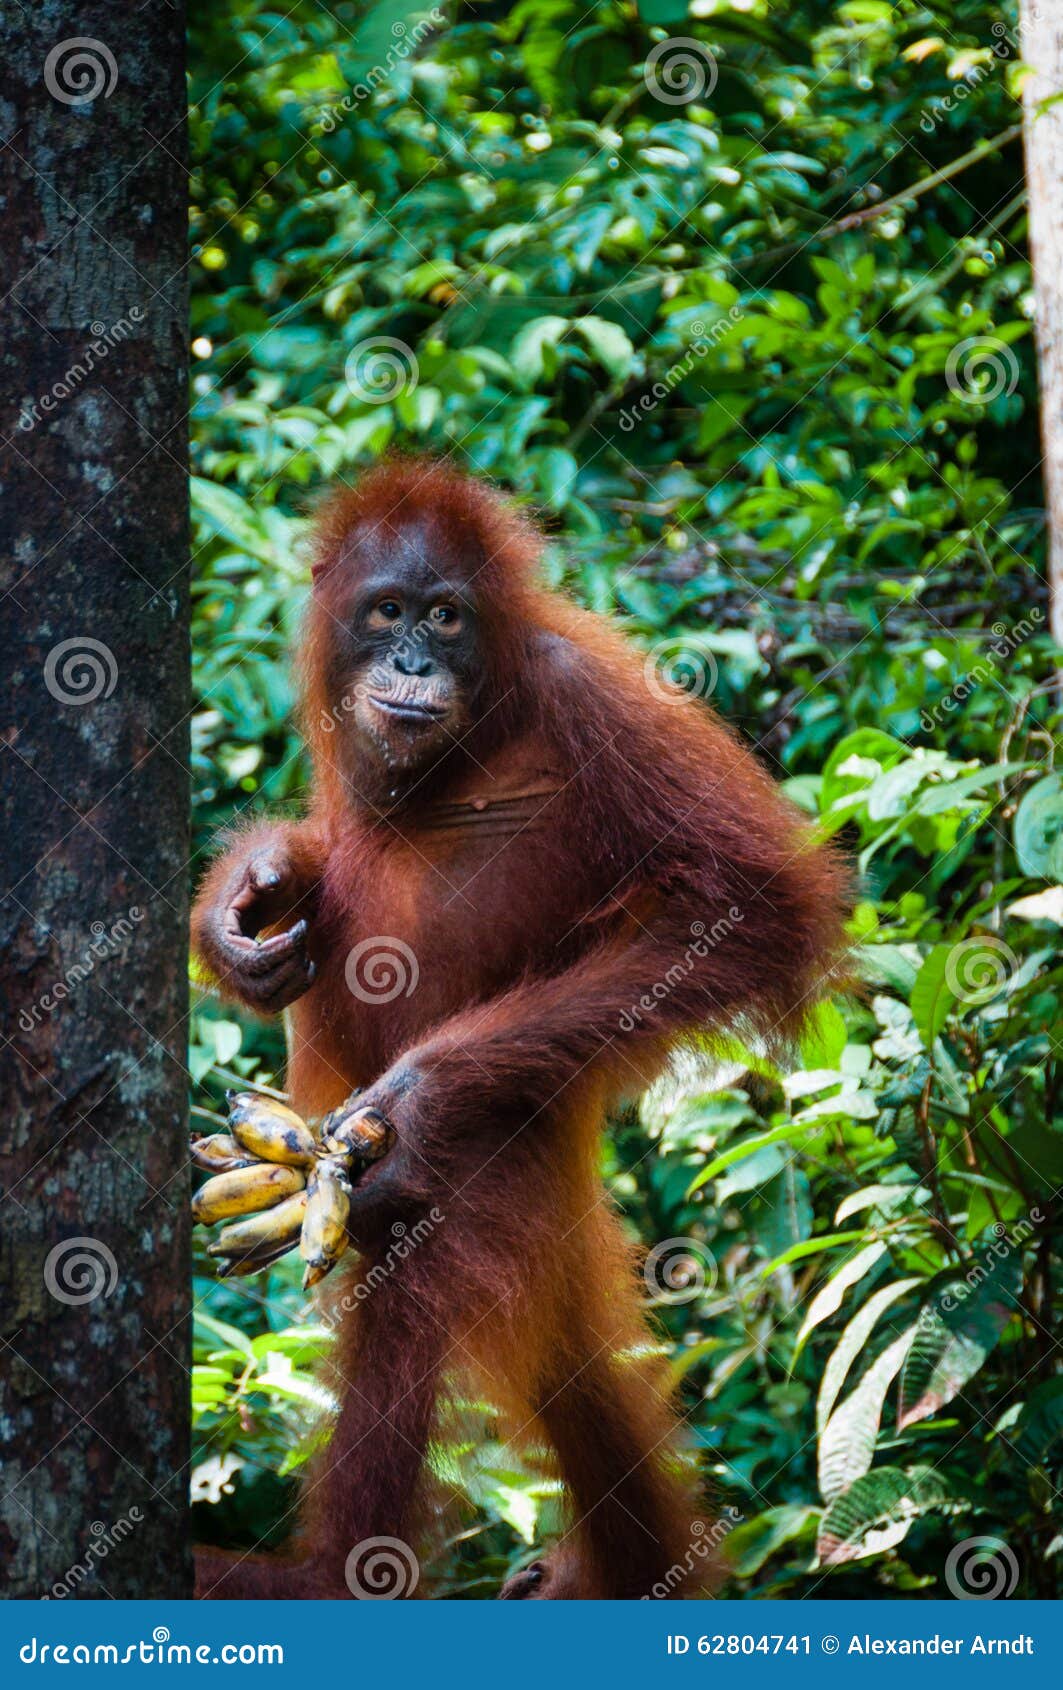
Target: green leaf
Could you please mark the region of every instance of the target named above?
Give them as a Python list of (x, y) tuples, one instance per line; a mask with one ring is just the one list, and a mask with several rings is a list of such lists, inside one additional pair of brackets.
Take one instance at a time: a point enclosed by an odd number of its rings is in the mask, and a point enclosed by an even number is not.
[(275, 552), (255, 514), (245, 500), (232, 490), (197, 476), (190, 478), (193, 515), (215, 533), (223, 536), (236, 544), (245, 552), (271, 565), (276, 562)]
[(1016, 812), (1013, 827), (1015, 850), (1024, 873), (1031, 876), (1054, 880), (1063, 879), (1063, 779), (1054, 774), (1039, 781), (1025, 793)]
[(734, 1195), (756, 1189), (772, 1180), (788, 1165), (789, 1153), (780, 1145), (766, 1145), (737, 1161), (717, 1183), (715, 1193), (716, 1204), (722, 1204)]
[(916, 1467), (907, 1471), (894, 1467), (883, 1467), (861, 1476), (847, 1491), (833, 1501), (821, 1520), (816, 1552), (821, 1566), (839, 1565), (893, 1548), (903, 1539), (915, 1518), (932, 1511), (956, 1512), (965, 1505), (951, 1496), (942, 1478), (930, 1467)]
[(614, 379), (620, 380), (626, 377), (632, 367), (634, 356), (634, 348), (629, 337), (620, 326), (605, 319), (594, 316), (587, 316), (575, 320), (573, 327), (581, 335), (596, 358)]
[(570, 326), (568, 319), (555, 315), (546, 315), (534, 319), (519, 330), (513, 345), (511, 361), (515, 372), (526, 386), (532, 386), (543, 374), (546, 349), (556, 347)]
[(687, 1196), (691, 1195), (725, 1169), (737, 1162), (768, 1146), (799, 1141), (806, 1146), (810, 1143), (808, 1126), (800, 1123), (792, 1122), (745, 1141), (716, 1156), (698, 1174), (689, 1186)]
[(916, 978), (920, 964), (898, 945), (887, 943), (862, 945), (856, 956), (856, 965), (861, 978), (871, 983), (885, 984), (906, 998)]
[(974, 1264), (966, 1276), (952, 1275), (922, 1308), (914, 1341), (905, 1363), (898, 1402), (897, 1431), (930, 1416), (953, 1399), (978, 1370), (997, 1343), (1005, 1326), (1017, 1311), (1022, 1282), (1021, 1251), (1001, 1242), (997, 1253)]
[(832, 1414), (819, 1437), (818, 1472), (821, 1493), (828, 1502), (848, 1488), (852, 1481), (868, 1471), (872, 1462), (886, 1395), (914, 1339), (916, 1328), (914, 1324), (899, 1336), (871, 1363), (852, 1392)]
[(844, 1019), (836, 1006), (828, 1000), (816, 1006), (807, 1031), (801, 1043), (801, 1066), (808, 1070), (836, 1068), (847, 1041), (847, 1032)]
[(921, 1282), (916, 1275), (883, 1286), (873, 1293), (847, 1324), (825, 1367), (817, 1400), (817, 1432), (821, 1432), (829, 1419), (853, 1362), (862, 1351), (875, 1325), (884, 1311)]
[(933, 947), (925, 960), (911, 989), (910, 1004), (914, 1021), (927, 1049), (932, 1049), (934, 1042), (944, 1027), (949, 1012), (958, 999), (947, 977), (954, 946), (948, 942)]
[(886, 1253), (886, 1245), (875, 1241), (843, 1262), (812, 1299), (796, 1340), (791, 1370), (807, 1339), (816, 1326), (836, 1313), (841, 1306), (847, 1291), (869, 1272)]

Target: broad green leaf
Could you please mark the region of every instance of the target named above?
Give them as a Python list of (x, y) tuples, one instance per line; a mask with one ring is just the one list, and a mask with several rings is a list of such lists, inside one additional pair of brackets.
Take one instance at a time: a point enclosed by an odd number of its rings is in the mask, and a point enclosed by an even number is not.
[(804, 1242), (811, 1233), (815, 1219), (808, 1176), (790, 1160), (773, 1180), (759, 1189), (749, 1211), (750, 1230), (760, 1250), (777, 1260), (791, 1248)]
[(1022, 1282), (1021, 1250), (1000, 1243), (1000, 1253), (974, 1264), (965, 1278), (954, 1274), (921, 1309), (914, 1340), (905, 1364), (898, 1401), (897, 1431), (931, 1415), (952, 1400), (980, 1367), (996, 1344), (1006, 1324), (1017, 1311)]
[(839, 1225), (854, 1214), (873, 1206), (889, 1211), (895, 1210), (906, 1200), (925, 1200), (926, 1194), (922, 1187), (909, 1183), (902, 1185), (874, 1185), (850, 1194), (840, 1202), (835, 1212), (834, 1223)]
[(631, 340), (623, 328), (603, 318), (592, 316), (575, 319), (573, 327), (584, 340), (598, 361), (614, 379), (619, 380), (627, 376), (632, 367), (634, 350)]
[(918, 1277), (912, 1276), (883, 1286), (872, 1293), (846, 1326), (825, 1367), (817, 1400), (817, 1431), (821, 1433), (829, 1418), (853, 1363), (862, 1352), (875, 1325), (884, 1311), (921, 1282)]
[(801, 1062), (804, 1069), (836, 1069), (847, 1041), (847, 1032), (844, 1019), (835, 1004), (828, 1000), (816, 1006), (808, 1028), (801, 1042)]
[(943, 1479), (930, 1467), (916, 1467), (907, 1471), (894, 1467), (883, 1467), (859, 1477), (847, 1491), (833, 1501), (820, 1522), (817, 1553), (821, 1566), (839, 1565), (895, 1547), (907, 1533), (913, 1519), (934, 1510), (956, 1512), (965, 1505), (951, 1496)]
[(1025, 792), (1016, 812), (1013, 827), (1015, 850), (1024, 873), (1034, 877), (1056, 880), (1063, 878), (1063, 780), (1057, 773), (1045, 777)]
[(818, 1453), (818, 1472), (821, 1495), (829, 1502), (869, 1469), (873, 1457), (886, 1395), (905, 1358), (915, 1335), (915, 1323), (894, 1340), (870, 1365), (848, 1397), (834, 1410), (819, 1436)]
[(943, 943), (933, 947), (926, 958), (911, 990), (910, 1003), (913, 1018), (927, 1049), (931, 1049), (944, 1026), (949, 1012), (958, 999), (948, 978), (949, 966), (955, 948), (950, 943)]
[(547, 315), (536, 318), (524, 326), (517, 335), (512, 350), (512, 362), (515, 372), (526, 385), (532, 385), (542, 376), (544, 369), (544, 354), (547, 347), (555, 347), (570, 327), (569, 320), (558, 315)]
[(713, 1158), (707, 1166), (699, 1172), (688, 1188), (688, 1195), (690, 1195), (731, 1165), (768, 1146), (798, 1142), (805, 1146), (812, 1142), (807, 1127), (795, 1122), (772, 1129), (724, 1152)]
[(862, 1279), (886, 1254), (886, 1245), (881, 1242), (874, 1242), (856, 1253), (842, 1264), (814, 1296), (796, 1339), (791, 1369), (811, 1332), (820, 1324), (838, 1311), (848, 1290)]

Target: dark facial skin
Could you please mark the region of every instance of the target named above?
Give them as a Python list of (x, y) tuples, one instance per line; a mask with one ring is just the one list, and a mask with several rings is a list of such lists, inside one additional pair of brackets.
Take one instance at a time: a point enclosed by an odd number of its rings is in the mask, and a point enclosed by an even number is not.
[(354, 582), (336, 649), (336, 691), (350, 704), (360, 755), (393, 775), (420, 770), (454, 744), (470, 725), (482, 667), (473, 589), (424, 533), (414, 530), (368, 545), (356, 559)]

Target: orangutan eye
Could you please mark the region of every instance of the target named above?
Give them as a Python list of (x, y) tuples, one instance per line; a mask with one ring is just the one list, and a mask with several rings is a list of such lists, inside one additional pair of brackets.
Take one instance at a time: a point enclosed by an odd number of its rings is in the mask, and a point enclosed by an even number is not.
[(378, 631), (387, 630), (394, 632), (402, 617), (402, 605), (397, 599), (386, 596), (374, 604), (368, 616), (368, 624), (370, 628)]
[(433, 607), (429, 613), (430, 620), (439, 627), (448, 627), (451, 631), (455, 631), (460, 621), (459, 613), (452, 605), (440, 604)]

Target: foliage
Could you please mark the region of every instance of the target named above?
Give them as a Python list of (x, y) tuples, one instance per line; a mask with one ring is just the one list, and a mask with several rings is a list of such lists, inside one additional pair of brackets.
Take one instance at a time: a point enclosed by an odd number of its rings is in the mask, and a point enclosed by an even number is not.
[[(819, 5), (660, 0), (453, 5), (441, 12), (301, 0), (285, 13), (227, 0), (197, 17), (193, 52), (197, 831), (203, 849), (235, 814), (298, 803), (304, 781), (285, 657), (305, 588), (302, 518), (317, 489), (395, 447), (452, 452), (535, 506), (551, 537), (549, 571), (592, 607), (610, 611), (744, 729), (794, 796), (852, 851), (862, 881), (853, 934), (863, 990), (827, 1010), (790, 1073), (739, 1050), (728, 1074), (685, 1069), (614, 1126), (607, 1157), (611, 1190), (644, 1245), (682, 1238), (695, 1266), (690, 1297), (659, 1305), (689, 1426), (730, 1514), (735, 1594), (943, 1593), (948, 1548), (972, 1532), (998, 1535), (1017, 1556), (1023, 1593), (1047, 1594), (1058, 1562), (1061, 1393), (1050, 1337), (1062, 1155), (1058, 1054), (1063, 786), (1055, 769), (1025, 207), (1015, 97), (1021, 78), (1015, 16), (977, 0)], [(211, 1509), (211, 1535), (249, 1542), (281, 1527), (319, 1395), (308, 1364), (328, 1343), (281, 1267), (248, 1294), (201, 1280), (196, 1412), (204, 1454), (246, 1462)], [(453, 1595), (483, 1595), (552, 1521), (557, 1499), (535, 1465), (493, 1442), (490, 1405), (473, 1404), (436, 1457), (463, 1521), (437, 1569)], [(197, 1107), (218, 1109), (221, 1069), (270, 1076), (283, 1066), (278, 1036), (202, 1000), (196, 1018)], [(695, 39), (702, 93), (687, 104), (655, 95), (645, 61), (671, 35)], [(209, 1498), (221, 1484), (216, 1465), (198, 1474)]]

